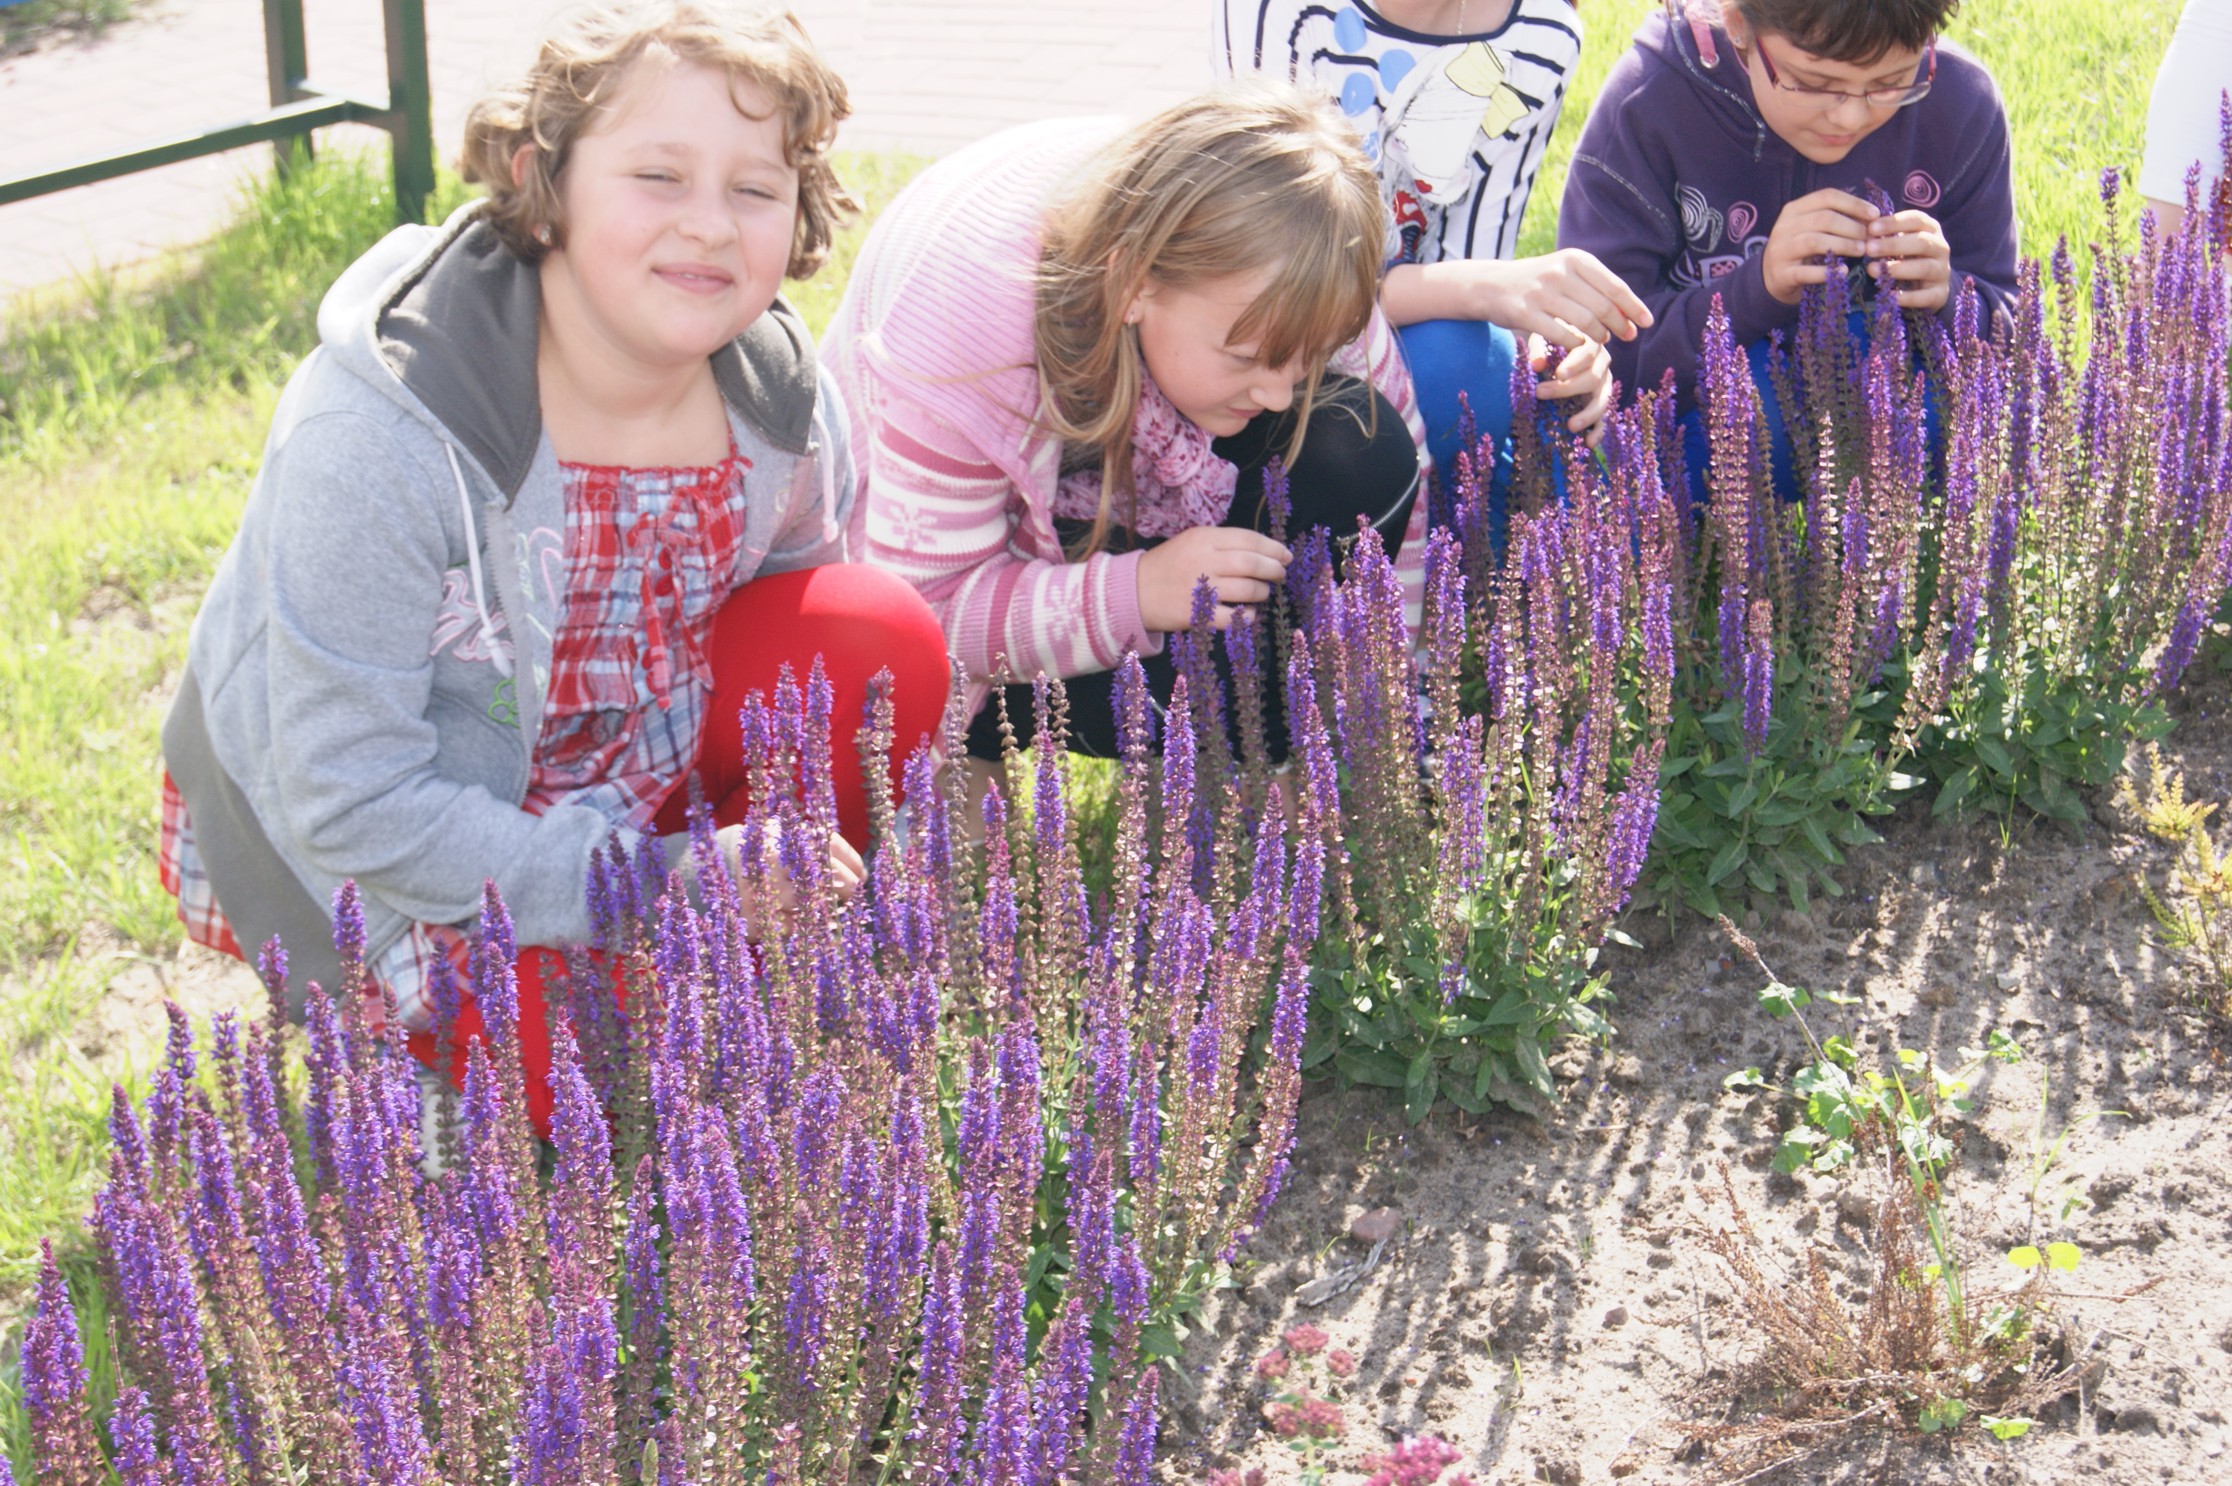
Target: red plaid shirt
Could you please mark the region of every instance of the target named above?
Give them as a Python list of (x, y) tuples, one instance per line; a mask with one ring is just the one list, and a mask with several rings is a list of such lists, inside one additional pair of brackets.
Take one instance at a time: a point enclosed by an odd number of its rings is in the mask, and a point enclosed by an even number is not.
[[(735, 453), (711, 467), (638, 469), (567, 464), (562, 467), (567, 483), (567, 598), (556, 635), (542, 721), (523, 809), (536, 814), (560, 802), (596, 808), (617, 826), (643, 829), (695, 761), (699, 734), (713, 679), (705, 653), (714, 618), (736, 583), (747, 459)], [(167, 773), (163, 781), (158, 867), (191, 939), (230, 955), (246, 959), (206, 877), (194, 840), (190, 814)], [(368, 968), (395, 991), (403, 1022), (417, 1031), (430, 1024), (429, 975), (439, 957), (466, 973), (467, 940), (455, 925), (416, 924)]]

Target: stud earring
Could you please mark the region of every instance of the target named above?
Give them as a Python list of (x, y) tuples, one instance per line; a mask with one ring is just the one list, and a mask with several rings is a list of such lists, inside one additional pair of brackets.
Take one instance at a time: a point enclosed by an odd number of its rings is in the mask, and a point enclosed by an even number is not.
[(548, 247), (553, 244), (553, 233), (548, 224), (536, 226), (532, 235), (535, 241), (541, 246)]

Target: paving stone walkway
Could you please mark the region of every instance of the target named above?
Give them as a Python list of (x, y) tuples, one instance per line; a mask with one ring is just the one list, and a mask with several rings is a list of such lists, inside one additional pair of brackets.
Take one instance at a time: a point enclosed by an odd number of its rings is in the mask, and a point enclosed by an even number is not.
[[(850, 84), (856, 111), (841, 135), (842, 147), (941, 154), (1009, 124), (1082, 113), (1146, 114), (1207, 83), (1208, 0), (793, 0), (793, 6)], [(267, 105), (260, 5), (253, 0), (153, 0), (141, 16), (101, 36), (0, 61), (0, 177), (245, 118)], [(246, 181), (265, 168), (271, 149), (261, 145), (0, 208), (0, 304), (15, 293), (202, 240), (226, 219)], [(430, 70), (438, 155), (453, 160), (466, 109), (485, 86), (522, 66), (549, 17), (566, 7), (551, 0), (427, 0)], [(310, 74), (319, 85), (378, 96), (384, 79), (380, 0), (304, 0)], [(323, 146), (372, 148), (382, 137), (368, 129), (342, 128), (320, 135)]]

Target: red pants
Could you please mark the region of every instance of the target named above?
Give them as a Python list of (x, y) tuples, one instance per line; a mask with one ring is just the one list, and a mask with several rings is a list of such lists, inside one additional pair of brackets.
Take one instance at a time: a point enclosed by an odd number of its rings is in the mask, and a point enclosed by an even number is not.
[[(868, 828), (866, 779), (855, 742), (871, 680), (879, 670), (890, 670), (895, 727), (891, 777), (896, 790), (902, 765), (924, 734), (936, 735), (948, 688), (945, 639), (935, 616), (911, 585), (884, 570), (857, 565), (835, 565), (759, 578), (733, 594), (716, 617), (708, 649), (715, 682), (695, 769), (718, 826), (742, 821), (749, 808), (739, 718), (745, 697), (757, 689), (772, 699), (780, 670), (787, 663), (802, 688), (819, 653), (832, 690), (831, 761), (841, 831), (855, 846), (866, 849)], [(547, 1135), (552, 1102), (548, 1084), (551, 1052), (547, 1011), (558, 989), (545, 983), (564, 974), (564, 956), (549, 948), (527, 947), (517, 957), (520, 1035), (529, 1111), (538, 1131)], [(468, 993), (447, 1051), (451, 1081), (461, 1086), (468, 1040), (483, 1031), (481, 1018)], [(684, 830), (690, 794), (686, 780), (677, 784), (652, 826), (661, 835)], [(413, 1055), (431, 1067), (440, 1061), (431, 1035), (420, 1032), (408, 1040)]]

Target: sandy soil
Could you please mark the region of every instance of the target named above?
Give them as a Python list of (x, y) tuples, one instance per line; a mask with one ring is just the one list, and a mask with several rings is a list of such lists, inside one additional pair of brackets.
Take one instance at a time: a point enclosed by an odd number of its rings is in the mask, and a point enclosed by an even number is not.
[[(1725, 1163), (1774, 1269), (1788, 1271), (1811, 1244), (1859, 1263), (1872, 1212), (1844, 1180), (1774, 1175), (1768, 1162), (1788, 1109), (1770, 1095), (1724, 1093), (1724, 1074), (1756, 1062), (1775, 1080), (1806, 1061), (1800, 1032), (1757, 1009), (1755, 969), (1733, 959), (1715, 928), (1692, 919), (1630, 923), (1644, 950), (1613, 950), (1619, 1036), (1606, 1049), (1572, 1048), (1558, 1061), (1565, 1103), (1552, 1123), (1439, 1116), (1415, 1129), (1376, 1091), (1316, 1088), (1305, 1100), (1293, 1176), (1239, 1289), (1217, 1298), (1189, 1343), (1165, 1434), (1166, 1480), (1203, 1480), (1215, 1466), (1263, 1467), (1271, 1483), (1297, 1479), (1294, 1457), (1264, 1429), (1252, 1365), (1290, 1324), (1310, 1320), (1361, 1362), (1345, 1394), (1346, 1466), (1408, 1434), (1441, 1433), (1482, 1483), (1697, 1480), (1677, 1426), (1714, 1417), (1699, 1390), (1748, 1356), (1757, 1338), (1695, 1224)], [(1970, 1274), (2013, 1282), (2009, 1246), (2069, 1238), (2085, 1255), (2055, 1307), (2091, 1378), (2024, 1439), (2003, 1445), (1971, 1427), (1956, 1445), (1872, 1436), (1779, 1472), (1780, 1481), (2232, 1482), (2232, 1086), (2224, 1027), (2182, 1004), (2180, 969), (2158, 948), (2136, 878), (2161, 883), (2174, 855), (2103, 798), (2082, 836), (2039, 824), (1935, 823), (1913, 810), (1846, 870), (1847, 898), (1758, 928), (1760, 950), (1785, 982), (1862, 997), (1860, 1005), (1808, 1009), (1818, 1035), (1844, 1030), (1867, 1057), (1918, 1046), (1949, 1060), (1997, 1026), (2015, 1035), (2028, 1056), (1984, 1074), (1947, 1190)], [(2164, 755), (2184, 770), (2190, 797), (2223, 800), (2232, 789), (2232, 687), (2196, 673)], [(1312, 1309), (1296, 1289), (1363, 1257), (1350, 1224), (1383, 1206), (1400, 1214), (1400, 1231), (1356, 1288)], [(2083, 1123), (2042, 1180), (2035, 1227), (2030, 1190), (2043, 1109), (2044, 1144), (2093, 1111), (2124, 1111)]]

